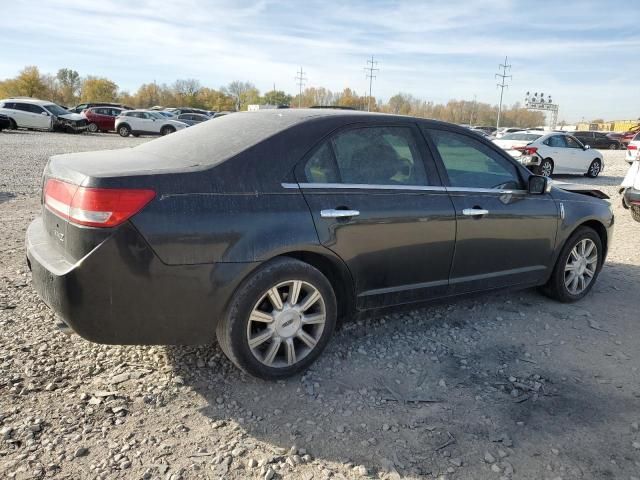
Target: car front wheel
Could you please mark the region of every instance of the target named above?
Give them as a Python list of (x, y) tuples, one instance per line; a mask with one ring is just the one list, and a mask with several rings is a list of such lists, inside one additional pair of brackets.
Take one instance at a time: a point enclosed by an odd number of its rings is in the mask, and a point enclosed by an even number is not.
[(170, 126), (165, 126), (164, 128), (163, 126), (160, 132), (161, 135), (164, 136), (171, 133), (175, 132), (176, 130), (174, 127)]
[(335, 328), (337, 313), (336, 298), (331, 284), (321, 272), (309, 264), (293, 259), (284, 257), (273, 260), (259, 269), (238, 289), (231, 302), (226, 319), (218, 323), (216, 334), (222, 350), (235, 365), (253, 376), (271, 380), (288, 377), (305, 370), (324, 350)]
[(99, 129), (97, 124), (92, 122), (91, 124), (90, 122), (87, 128), (89, 132), (93, 133), (97, 133)]
[(616, 143), (613, 143), (609, 145), (609, 149), (613, 150), (617, 150), (619, 147), (620, 146)]
[(126, 125), (122, 125), (118, 127), (118, 132), (120, 136), (124, 137), (128, 137), (131, 133), (131, 132), (130, 128)]
[(600, 159), (594, 159), (591, 164), (586, 174), (589, 177), (594, 178), (598, 176), (601, 171), (602, 167), (602, 164)]
[(573, 233), (564, 246), (559, 256), (549, 281), (542, 289), (543, 293), (552, 298), (565, 303), (574, 302), (581, 299), (591, 290), (601, 269), (603, 258), (603, 249), (602, 242), (598, 234), (592, 229), (588, 227), (580, 227)]

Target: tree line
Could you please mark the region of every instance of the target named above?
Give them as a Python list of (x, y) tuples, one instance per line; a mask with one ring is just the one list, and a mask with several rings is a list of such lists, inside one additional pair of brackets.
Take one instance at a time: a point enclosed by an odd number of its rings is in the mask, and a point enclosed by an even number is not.
[[(90, 75), (83, 77), (75, 70), (62, 67), (55, 75), (42, 73), (36, 66), (27, 66), (15, 77), (0, 81), (0, 98), (15, 96), (30, 96), (49, 100), (68, 107), (84, 102), (118, 102), (132, 107), (147, 108), (157, 105), (191, 107), (219, 111), (245, 111), (250, 104), (286, 105), (308, 107), (316, 105), (348, 107), (366, 111), (370, 99), (347, 87), (338, 93), (322, 87), (307, 87), (302, 93), (293, 96), (281, 90), (273, 90), (262, 93), (252, 82), (235, 81), (217, 89), (204, 86), (196, 79), (179, 79), (170, 85), (153, 82), (143, 84), (133, 93), (123, 90), (113, 81), (107, 78)], [(451, 100), (446, 103), (437, 103), (420, 99), (405, 93), (398, 93), (385, 102), (371, 98), (371, 111), (429, 118), (460, 124), (495, 125), (499, 107), (487, 103), (465, 100)], [(516, 127), (527, 127), (543, 125), (545, 121), (544, 113), (529, 111), (518, 103), (502, 109), (501, 124)]]

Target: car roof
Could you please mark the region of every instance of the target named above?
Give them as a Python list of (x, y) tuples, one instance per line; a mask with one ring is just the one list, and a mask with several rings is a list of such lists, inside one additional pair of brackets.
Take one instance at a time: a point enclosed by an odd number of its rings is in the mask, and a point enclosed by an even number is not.
[(8, 101), (18, 101), (23, 103), (27, 103), (39, 105), (46, 105), (55, 103), (56, 102), (32, 98), (30, 97), (11, 97), (1, 100), (3, 102)]

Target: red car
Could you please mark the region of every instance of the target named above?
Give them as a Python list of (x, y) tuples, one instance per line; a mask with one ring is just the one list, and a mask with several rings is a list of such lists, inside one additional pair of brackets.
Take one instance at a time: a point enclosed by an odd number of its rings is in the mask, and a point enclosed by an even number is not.
[(631, 142), (636, 134), (640, 133), (640, 125), (636, 125), (638, 126), (634, 127), (630, 130), (624, 133), (620, 140), (626, 147)]
[(89, 122), (87, 127), (89, 131), (94, 133), (99, 131), (106, 132), (115, 130), (115, 119), (123, 110), (122, 108), (103, 106), (101, 107), (93, 107), (85, 110), (81, 113), (87, 120)]

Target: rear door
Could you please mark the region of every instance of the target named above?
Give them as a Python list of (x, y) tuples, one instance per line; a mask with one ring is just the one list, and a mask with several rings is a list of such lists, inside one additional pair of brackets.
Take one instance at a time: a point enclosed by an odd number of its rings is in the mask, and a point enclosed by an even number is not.
[(455, 241), (455, 215), (451, 201), (442, 185), (433, 161), (416, 125), (411, 123), (385, 125), (358, 125), (343, 129), (316, 147), (297, 168), (296, 177), (308, 203), (321, 243), (341, 257), (350, 269), (356, 285), (358, 309), (376, 308), (413, 302), (445, 295), (448, 291), (448, 277)]
[(34, 119), (34, 115), (30, 112), (29, 104), (24, 103), (20, 102), (16, 102), (14, 105), (15, 114), (14, 118), (18, 126), (28, 128), (37, 128), (37, 124)]
[(457, 234), (455, 251), (450, 277), (451, 293), (465, 293), (509, 286), (539, 283), (545, 278), (550, 267), (555, 239), (559, 214), (555, 203), (550, 194), (540, 195), (530, 195), (525, 187), (528, 174), (511, 159), (492, 145), (461, 132), (429, 127), (425, 129), (437, 153), (436, 157), (455, 208), (457, 220)]
[(566, 136), (561, 134), (556, 135), (552, 135), (543, 142), (548, 147), (544, 153), (544, 157), (550, 157), (554, 163), (554, 167), (553, 174), (574, 173), (573, 164), (570, 153), (567, 147)]

